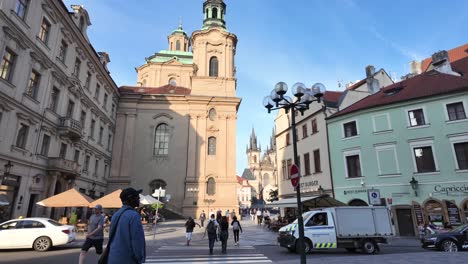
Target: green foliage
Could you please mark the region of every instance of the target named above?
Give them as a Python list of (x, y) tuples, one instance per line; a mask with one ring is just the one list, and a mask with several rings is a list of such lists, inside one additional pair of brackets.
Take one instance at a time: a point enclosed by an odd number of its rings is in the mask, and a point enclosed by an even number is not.
[(159, 208), (160, 209), (164, 208), (164, 205), (162, 204), (155, 203), (150, 206), (155, 210)]
[(73, 211), (70, 215), (69, 225), (75, 225), (75, 224), (77, 221), (77, 214), (74, 212)]
[(269, 202), (273, 202), (279, 200), (278, 195), (278, 189), (274, 189), (270, 190), (269, 194), (269, 198), (266, 200)]

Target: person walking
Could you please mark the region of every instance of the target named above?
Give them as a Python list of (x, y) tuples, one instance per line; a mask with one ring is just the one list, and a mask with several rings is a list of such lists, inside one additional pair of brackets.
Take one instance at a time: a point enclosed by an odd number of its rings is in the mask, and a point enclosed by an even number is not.
[(226, 253), (227, 247), (227, 242), (229, 234), (228, 232), (229, 224), (229, 223), (226, 216), (224, 216), (221, 218), (220, 227), (220, 237), (222, 249), (222, 253)]
[(213, 254), (213, 250), (214, 244), (217, 239), (217, 232), (219, 224), (218, 223), (215, 219), (215, 215), (213, 214), (211, 214), (203, 237), (205, 237), (205, 235), (208, 235), (209, 245), (209, 253), (210, 255)]
[(233, 227), (233, 234), (236, 247), (237, 246), (239, 245), (239, 231), (242, 232), (243, 232), (240, 222), (238, 221), (236, 216), (233, 216), (231, 224)]
[(145, 247), (146, 249), (145, 238), (143, 228), (141, 221), (140, 214), (135, 210), (139, 205), (140, 200), (139, 195), (143, 190), (136, 190), (133, 188), (127, 188), (121, 191), (120, 198), (123, 205), (113, 216), (110, 229), (109, 240), (107, 247), (109, 251), (108, 259), (107, 263), (116, 264), (139, 264), (144, 262), (146, 257)]
[(257, 224), (260, 225), (262, 224), (262, 220), (263, 214), (262, 210), (258, 209), (257, 210), (256, 214), (257, 218)]
[(190, 216), (185, 224), (186, 230), (186, 245), (189, 246), (190, 246), (190, 243), (192, 236), (193, 231), (196, 225), (198, 225), (201, 229), (201, 226), (193, 220)]
[(83, 264), (88, 251), (92, 247), (94, 247), (98, 256), (102, 254), (103, 249), (103, 245), (104, 235), (103, 233), (105, 217), (101, 214), (102, 206), (98, 204), (94, 207), (94, 213), (90, 217), (88, 227), (88, 233), (86, 236), (86, 240), (82, 246), (81, 251), (79, 257), (79, 264)]
[(250, 211), (251, 221), (255, 223), (256, 212), (255, 209), (252, 208)]
[(204, 221), (206, 220), (206, 216), (204, 210), (202, 210), (202, 214), (201, 212), (199, 219), (200, 217), (201, 227), (204, 227)]

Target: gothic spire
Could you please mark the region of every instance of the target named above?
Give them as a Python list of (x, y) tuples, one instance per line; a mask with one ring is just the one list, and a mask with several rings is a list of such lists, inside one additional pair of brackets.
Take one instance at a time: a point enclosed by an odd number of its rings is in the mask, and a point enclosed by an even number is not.
[(257, 146), (257, 138), (255, 134), (254, 128), (252, 126), (252, 130), (250, 138), (250, 148), (249, 148), (252, 152), (252, 150), (257, 151), (259, 150)]

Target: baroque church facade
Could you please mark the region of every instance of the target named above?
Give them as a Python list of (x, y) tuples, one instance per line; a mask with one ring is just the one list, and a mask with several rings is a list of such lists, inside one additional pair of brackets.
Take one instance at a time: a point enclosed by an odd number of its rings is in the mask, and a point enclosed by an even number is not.
[(236, 95), (236, 83), (234, 59), (238, 37), (227, 30), (225, 21), (226, 5), (222, 0), (206, 0), (203, 5), (204, 20), (202, 28), (193, 32), (189, 38), (181, 25), (168, 36), (168, 49), (159, 51), (146, 59), (146, 63), (137, 68), (137, 85), (120, 87), (120, 99), (118, 108), (111, 174), (108, 180), (108, 192), (119, 188), (132, 187), (143, 190), (144, 194), (150, 194), (160, 188), (166, 189), (167, 198), (166, 208), (184, 215), (198, 216), (203, 209), (207, 212), (215, 209), (230, 210), (237, 209), (239, 205), (236, 196), (237, 179), (235, 170), (236, 158), (236, 127), (237, 111), (241, 101)]

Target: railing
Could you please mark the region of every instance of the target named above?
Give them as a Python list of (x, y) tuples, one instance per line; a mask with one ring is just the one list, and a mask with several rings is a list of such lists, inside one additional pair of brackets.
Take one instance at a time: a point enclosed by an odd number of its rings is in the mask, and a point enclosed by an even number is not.
[(59, 120), (59, 130), (66, 133), (67, 134), (73, 139), (80, 138), (81, 136), (82, 126), (80, 122), (69, 117), (61, 117)]
[(64, 172), (77, 175), (81, 172), (80, 171), (81, 166), (76, 162), (72, 160), (68, 160), (58, 157), (53, 157), (48, 159), (48, 170)]

